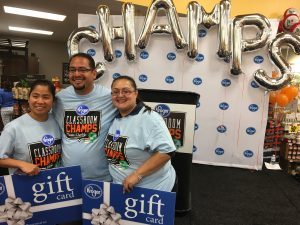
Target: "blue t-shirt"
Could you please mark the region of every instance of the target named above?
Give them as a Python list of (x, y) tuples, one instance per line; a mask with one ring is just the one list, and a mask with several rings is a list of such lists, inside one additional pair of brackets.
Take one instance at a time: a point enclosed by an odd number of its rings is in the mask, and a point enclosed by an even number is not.
[[(20, 117), (12, 121), (6, 125), (0, 137), (0, 158), (11, 158), (28, 162), (32, 163), (38, 166), (43, 169), (48, 169), (60, 166), (61, 162), (61, 133), (57, 123), (51, 113), (46, 121), (44, 122), (35, 121), (29, 114), (25, 114)], [(11, 175), (16, 169), (11, 167), (9, 171)]]
[(14, 103), (13, 95), (12, 92), (8, 91), (0, 91), (0, 107), (12, 107)]
[(112, 121), (116, 114), (116, 110), (112, 104), (110, 90), (102, 86), (95, 84), (92, 92), (86, 95), (77, 95), (72, 85), (69, 87), (61, 91), (56, 95), (57, 99), (53, 108), (53, 112), (57, 121), (62, 131), (62, 150), (63, 148), (62, 160), (63, 166), (81, 165), (82, 175), (84, 179), (91, 179), (105, 181), (111, 181), (111, 177), (109, 173), (107, 160), (106, 159), (103, 148), (104, 140)]
[[(167, 153), (175, 151), (176, 149), (168, 129), (162, 117), (154, 111), (148, 111), (144, 112), (145, 108), (140, 105), (139, 104), (131, 114), (125, 117), (116, 117), (111, 126), (105, 141), (104, 147), (109, 163), (109, 169), (113, 178), (113, 182), (121, 184), (125, 178), (136, 170), (148, 159), (156, 152)], [(165, 191), (171, 191), (174, 185), (176, 175), (174, 169), (169, 160), (164, 166), (150, 175), (143, 178), (136, 186)]]

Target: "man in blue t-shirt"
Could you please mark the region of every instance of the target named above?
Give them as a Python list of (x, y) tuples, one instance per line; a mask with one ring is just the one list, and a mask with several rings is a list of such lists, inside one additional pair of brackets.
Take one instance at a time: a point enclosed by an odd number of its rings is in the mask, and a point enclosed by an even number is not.
[(57, 99), (53, 111), (56, 119), (62, 131), (62, 162), (63, 166), (81, 165), (82, 175), (84, 179), (89, 179), (105, 181), (111, 181), (111, 177), (108, 169), (108, 165), (103, 148), (104, 140), (112, 121), (116, 115), (116, 111), (111, 102), (111, 91), (104, 87), (93, 83), (96, 77), (95, 63), (92, 57), (84, 53), (79, 53), (72, 56), (69, 61), (69, 81), (73, 85), (61, 91), (56, 95)]

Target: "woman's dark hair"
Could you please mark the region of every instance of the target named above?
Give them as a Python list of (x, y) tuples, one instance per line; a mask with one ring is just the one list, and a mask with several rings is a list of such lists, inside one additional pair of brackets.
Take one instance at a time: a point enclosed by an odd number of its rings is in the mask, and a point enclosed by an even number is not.
[(70, 57), (69, 60), (69, 65), (70, 63), (71, 62), (73, 58), (78, 57), (86, 58), (89, 62), (89, 64), (90, 68), (94, 70), (95, 68), (95, 62), (93, 58), (89, 55), (85, 53), (80, 52), (80, 53), (75, 54)]
[(4, 91), (8, 92), (12, 91), (12, 86), (13, 88), (12, 82), (8, 81), (10, 80), (5, 80), (2, 85), (2, 86), (4, 90)]
[[(137, 86), (135, 81), (132, 77), (124, 75), (120, 76), (114, 79), (111, 85), (111, 89), (112, 88), (115, 82), (119, 80), (125, 80), (129, 81), (131, 85), (134, 89), (136, 92), (137, 90)], [(140, 98), (139, 95), (136, 100), (136, 103), (142, 103), (145, 108), (144, 112), (149, 111), (149, 112), (151, 111), (151, 107), (150, 107), (143, 102)]]
[(37, 80), (32, 83), (30, 87), (29, 96), (30, 96), (32, 92), (36, 87), (37, 86), (44, 86), (48, 87), (49, 90), (53, 98), (54, 101), (55, 99), (55, 87), (51, 81), (44, 79), (40, 80)]

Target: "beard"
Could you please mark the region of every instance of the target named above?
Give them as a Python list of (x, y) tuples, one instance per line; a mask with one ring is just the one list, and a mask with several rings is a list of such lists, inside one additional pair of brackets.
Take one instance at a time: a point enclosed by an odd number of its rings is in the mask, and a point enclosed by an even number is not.
[(84, 90), (85, 89), (85, 85), (79, 86), (75, 86), (73, 83), (72, 87), (73, 86), (75, 90)]

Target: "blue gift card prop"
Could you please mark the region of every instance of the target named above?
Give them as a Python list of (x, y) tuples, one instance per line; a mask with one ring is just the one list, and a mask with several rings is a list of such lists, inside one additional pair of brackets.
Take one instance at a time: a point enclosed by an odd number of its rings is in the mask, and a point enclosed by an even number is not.
[(20, 225), (25, 224), (30, 225), (47, 224), (52, 225), (81, 219), (82, 215), (82, 185), (81, 171), (79, 166), (72, 167), (68, 167), (45, 170), (41, 171), (39, 175), (35, 176), (19, 175), (10, 175), (0, 177), (0, 220), (1, 224), (13, 224)]
[(172, 192), (166, 192), (143, 188), (136, 187), (129, 193), (123, 194), (123, 187), (122, 185), (105, 182), (87, 180), (83, 180), (82, 186), (83, 188), (82, 198), (83, 202), (83, 225), (100, 225), (104, 224), (117, 225), (161, 224), (166, 225), (174, 225), (175, 203), (176, 194)]

